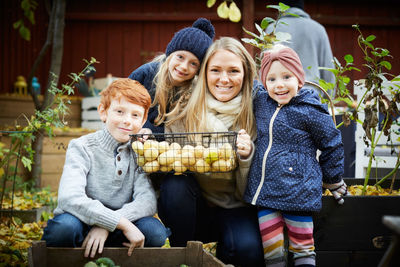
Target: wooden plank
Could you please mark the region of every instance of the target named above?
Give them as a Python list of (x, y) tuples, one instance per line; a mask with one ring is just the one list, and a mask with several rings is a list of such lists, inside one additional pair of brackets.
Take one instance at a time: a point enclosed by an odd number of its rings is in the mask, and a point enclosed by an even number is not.
[(190, 266), (197, 267), (203, 266), (203, 264), (202, 260), (203, 260), (202, 256), (204, 252), (202, 245), (202, 243), (197, 241), (198, 242), (194, 241), (187, 244), (187, 248), (185, 256), (185, 260), (186, 264)]
[[(45, 248), (45, 253), (43, 253), (43, 247), (44, 241), (34, 241), (32, 247), (30, 248), (29, 261), (30, 266), (34, 267), (38, 266), (42, 267), (53, 266), (61, 267), (78, 266), (82, 266), (90, 260), (94, 261), (100, 257), (107, 257), (113, 260), (116, 265), (134, 267), (157, 267), (161, 266), (166, 267), (176, 267), (185, 264), (193, 267), (197, 266), (218, 267), (227, 266), (213, 256), (202, 249), (202, 242), (189, 241), (187, 247), (157, 248), (139, 248), (135, 249), (130, 257), (127, 254), (127, 248), (117, 248), (105, 247), (102, 254), (97, 254), (93, 259), (84, 257), (84, 249), (80, 248), (63, 248), (51, 247)], [(207, 257), (206, 261), (202, 260)], [(41, 249), (37, 250), (39, 246)]]
[(46, 242), (44, 241), (34, 241), (32, 245), (28, 250), (28, 259), (29, 267), (46, 267), (47, 265), (47, 253)]
[[(242, 15), (242, 26), (247, 30), (253, 32), (255, 32), (255, 28), (254, 24), (255, 18), (254, 0), (247, 0), (245, 5), (244, 3), (242, 9), (242, 14), (246, 14), (247, 15)], [(254, 58), (255, 52), (255, 47), (251, 45), (247, 44), (243, 44), (252, 57)], [(242, 36), (244, 38), (249, 38), (249, 35), (243, 31)]]
[(195, 20), (200, 17), (206, 17), (214, 21), (224, 21), (224, 19), (220, 18), (216, 13), (212, 12), (174, 13), (175, 14), (167, 13), (140, 13), (134, 12), (130, 13), (124, 12), (106, 12), (108, 13), (100, 12), (96, 13), (90, 12), (72, 12), (66, 14), (66, 20), (93, 21), (139, 21), (143, 22), (166, 21), (183, 21), (190, 22)]
[(65, 160), (65, 153), (64, 155), (60, 154), (43, 154), (42, 157), (42, 162), (45, 164), (42, 164), (42, 174), (51, 173), (59, 173), (61, 174), (62, 172)]
[(42, 173), (41, 176), (41, 187), (45, 187), (49, 186), (52, 191), (58, 191), (59, 183), (59, 182), (61, 178), (62, 172), (58, 172), (60, 173)]
[[(31, 116), (34, 115), (34, 105), (31, 97), (25, 97), (10, 95), (4, 96), (0, 96), (0, 125), (7, 126), (5, 125), (11, 126), (16, 124), (23, 125), (27, 125), (27, 117), (29, 120)], [(71, 104), (67, 105), (70, 109), (65, 117), (65, 121), (67, 122), (70, 127), (80, 127), (81, 113), (81, 103), (80, 99), (78, 100), (71, 100)]]
[[(184, 254), (185, 248), (139, 248), (135, 249), (130, 257), (127, 254), (127, 248), (112, 248), (106, 247), (101, 255), (97, 254), (93, 259), (83, 257), (84, 249), (78, 248), (58, 248), (52, 247), (47, 249), (47, 258), (48, 266), (66, 267), (73, 266), (82, 266), (90, 260), (94, 261), (100, 257), (107, 257), (113, 260), (118, 266), (140, 267), (145, 266), (150, 267), (154, 266), (173, 267), (180, 266), (180, 264), (184, 263)], [(64, 261), (68, 258), (68, 262)]]
[(14, 211), (8, 210), (0, 210), (0, 212), (1, 216), (10, 217), (12, 217), (11, 216), (20, 218), (22, 221), (27, 223), (40, 221), (42, 212), (48, 212), (48, 213), (52, 212), (51, 208), (49, 206), (45, 206), (37, 209), (27, 210), (12, 210)]
[(64, 155), (67, 149), (69, 142), (73, 139), (78, 137), (58, 136), (57, 136), (50, 139), (49, 137), (45, 137), (43, 141), (43, 146), (42, 155), (49, 154), (60, 154)]

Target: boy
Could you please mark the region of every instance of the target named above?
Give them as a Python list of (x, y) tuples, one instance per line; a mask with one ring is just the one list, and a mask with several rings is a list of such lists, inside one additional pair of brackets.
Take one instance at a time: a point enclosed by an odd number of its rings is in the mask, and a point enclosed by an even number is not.
[(150, 182), (144, 173), (138, 173), (130, 144), (130, 134), (135, 134), (141, 129), (146, 120), (151, 101), (150, 97), (146, 89), (139, 82), (126, 78), (115, 80), (108, 88), (101, 92), (101, 98), (98, 110), (101, 120), (106, 124), (103, 129), (86, 135), (71, 141), (67, 150), (65, 163), (58, 191), (58, 205), (54, 212), (55, 217), (49, 220), (42, 239), (46, 240), (47, 246), (81, 247), (85, 249), (84, 257), (94, 257), (97, 251), (101, 254), (104, 246), (127, 246), (129, 257), (135, 247), (152, 246), (162, 246), (168, 236), (167, 230), (160, 221), (153, 217), (156, 212), (156, 196)]

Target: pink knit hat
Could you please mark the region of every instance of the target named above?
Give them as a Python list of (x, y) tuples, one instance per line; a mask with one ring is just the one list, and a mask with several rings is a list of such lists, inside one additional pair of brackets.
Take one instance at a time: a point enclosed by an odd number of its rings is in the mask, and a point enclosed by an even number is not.
[(298, 78), (299, 82), (299, 88), (303, 87), (305, 80), (305, 74), (300, 60), (296, 52), (292, 49), (288, 47), (283, 48), (275, 51), (273, 50), (265, 52), (261, 64), (261, 70), (260, 68), (262, 83), (266, 89), (266, 85), (265, 83), (267, 75), (273, 62), (277, 60), (289, 70)]

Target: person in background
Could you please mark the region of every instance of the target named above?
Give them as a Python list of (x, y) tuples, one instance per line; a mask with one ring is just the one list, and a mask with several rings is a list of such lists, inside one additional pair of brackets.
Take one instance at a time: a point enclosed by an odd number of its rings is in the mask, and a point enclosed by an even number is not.
[(206, 54), (195, 86), (186, 106), (175, 117), (169, 117), (165, 125), (165, 132), (221, 132), (234, 131), (238, 132), (237, 142), (238, 168), (230, 172), (222, 173), (199, 173), (180, 175), (167, 175), (161, 183), (159, 202), (159, 215), (165, 225), (171, 229), (170, 244), (174, 246), (184, 246), (188, 240), (199, 240), (206, 243), (211, 242), (217, 242), (216, 256), (225, 263), (237, 266), (263, 266), (262, 244), (258, 227), (256, 208), (246, 205), (242, 200), (247, 181), (247, 175), (254, 151), (255, 123), (252, 107), (253, 82), (256, 77), (256, 71), (255, 62), (240, 42), (233, 38), (223, 36), (212, 44)]
[[(343, 180), (344, 151), (340, 132), (335, 126), (333, 120), (326, 107), (321, 104), (318, 94), (313, 90), (304, 86), (305, 76), (299, 57), (293, 49), (282, 45), (276, 45), (273, 49), (266, 51), (263, 56), (260, 72), (262, 82), (266, 89), (258, 91), (253, 102), (257, 128), (257, 136), (255, 152), (249, 173), (247, 187), (243, 198), (246, 202), (258, 207), (258, 220), (264, 248), (264, 255), (266, 266), (285, 266), (284, 247), (284, 229), (286, 225), (289, 241), (289, 251), (293, 253), (294, 266), (315, 266), (315, 259), (312, 212), (319, 211), (322, 205), (322, 187), (330, 189), (339, 204), (343, 204), (343, 196), (347, 193), (346, 185)], [(318, 161), (316, 157), (317, 149), (321, 151)]]
[[(333, 61), (333, 56), (328, 35), (323, 25), (312, 19), (309, 14), (304, 11), (304, 0), (281, 0), (281, 2), (291, 7), (285, 12), (297, 15), (298, 17), (290, 15), (283, 16), (280, 20), (280, 22), (285, 22), (277, 25), (276, 31), (281, 32), (286, 32), (291, 35), (291, 39), (286, 45), (296, 51), (296, 52), (300, 58), (305, 74), (306, 81), (312, 81), (318, 83), (319, 79), (322, 79), (327, 82), (331, 83), (335, 83), (335, 78), (332, 72), (325, 70), (320, 70), (319, 67), (334, 68)], [(272, 31), (271, 26), (266, 31)], [(328, 92), (332, 95), (333, 91)]]
[[(135, 70), (130, 74), (129, 78), (136, 80), (143, 84), (148, 90), (152, 99), (152, 106), (149, 111), (148, 120), (144, 126), (145, 129), (149, 129), (155, 133), (163, 133), (165, 118), (169, 115), (173, 116), (187, 101), (191, 94), (191, 89), (195, 78), (200, 68), (204, 56), (208, 48), (212, 43), (215, 33), (214, 28), (210, 21), (204, 18), (199, 18), (194, 22), (192, 26), (182, 29), (174, 34), (166, 49), (165, 54), (155, 58), (152, 62), (146, 63)], [(144, 129), (141, 133), (145, 133)]]
[(101, 92), (101, 98), (98, 110), (101, 120), (106, 124), (103, 129), (72, 140), (68, 146), (65, 163), (58, 191), (58, 204), (54, 212), (55, 217), (49, 220), (43, 234), (47, 246), (64, 247), (81, 247), (85, 248), (84, 257), (94, 257), (97, 252), (101, 254), (104, 246), (110, 246), (117, 247), (124, 246), (128, 247), (128, 256), (132, 254), (133, 249), (137, 247), (158, 247), (163, 246), (170, 232), (160, 221), (153, 216), (157, 211), (156, 196), (148, 177), (143, 173), (139, 173), (133, 156), (133, 151), (130, 144), (130, 135), (139, 132), (146, 120), (151, 101), (150, 97), (146, 89), (139, 82), (125, 78), (112, 82), (110, 86)]

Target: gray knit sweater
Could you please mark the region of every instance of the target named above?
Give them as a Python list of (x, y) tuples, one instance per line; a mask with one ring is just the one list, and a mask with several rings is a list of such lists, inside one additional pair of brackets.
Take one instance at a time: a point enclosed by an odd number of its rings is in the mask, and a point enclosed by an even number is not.
[(58, 205), (54, 212), (55, 215), (67, 212), (75, 216), (88, 225), (97, 225), (110, 231), (114, 231), (122, 216), (133, 222), (141, 218), (154, 215), (156, 211), (156, 196), (150, 182), (144, 173), (138, 173), (129, 143), (120, 144), (104, 129), (72, 140), (69, 144), (58, 192)]

